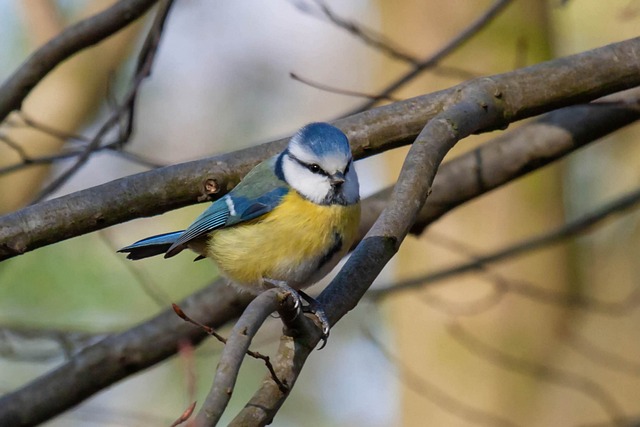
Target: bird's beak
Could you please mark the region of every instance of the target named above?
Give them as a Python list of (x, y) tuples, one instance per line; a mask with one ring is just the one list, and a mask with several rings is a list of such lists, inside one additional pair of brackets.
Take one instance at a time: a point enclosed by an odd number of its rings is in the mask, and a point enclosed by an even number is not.
[(345, 178), (343, 173), (338, 171), (339, 172), (337, 172), (330, 176), (330, 181), (332, 186), (337, 187), (341, 186), (345, 182)]

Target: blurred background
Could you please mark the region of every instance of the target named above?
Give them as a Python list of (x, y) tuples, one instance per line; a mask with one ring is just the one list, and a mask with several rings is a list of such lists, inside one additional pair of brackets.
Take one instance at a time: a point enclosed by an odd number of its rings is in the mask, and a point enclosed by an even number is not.
[[(378, 302), (364, 301), (334, 328), (328, 347), (313, 356), (273, 425), (280, 426), (460, 426), (477, 425), (518, 426), (612, 425), (611, 418), (640, 418), (640, 322), (634, 291), (639, 289), (638, 214), (633, 211), (575, 239), (424, 288), (393, 294)], [(126, 149), (132, 156), (100, 151), (54, 197), (158, 166), (224, 153), (288, 135), (307, 122), (333, 119), (362, 104), (365, 99), (319, 89), (291, 78), (290, 73), (327, 86), (372, 95), (411, 68), (407, 63), (387, 56), (329, 20), (315, 0), (221, 2), (201, 0), (178, 0), (171, 12), (151, 78), (143, 83), (136, 111), (135, 132)], [(200, 205), (129, 223), (53, 245), (0, 263), (0, 393), (11, 391), (63, 362), (70, 353), (108, 333), (126, 330), (207, 284), (218, 275), (212, 262), (193, 263), (189, 256), (129, 263), (114, 250), (145, 236), (184, 228), (204, 207)], [(638, 187), (640, 170), (639, 127), (634, 125), (555, 164), (455, 210), (418, 237), (409, 237), (375, 286), (385, 286), (470, 259), (470, 254), (485, 254), (556, 227)], [(128, 87), (137, 52), (150, 22), (148, 18), (56, 68), (26, 100), (23, 118), (14, 118), (0, 128), (0, 213), (12, 212), (32, 200), (44, 184), (73, 164), (73, 159), (9, 172), (7, 168), (20, 162), (19, 152), (6, 141), (13, 141), (32, 157), (56, 155), (79, 141), (57, 138), (25, 124), (25, 118), (70, 134), (93, 135)], [(640, 5), (639, 0), (514, 0), (489, 26), (435, 68), (393, 94), (401, 99), (449, 87), (471, 77), (499, 73), (639, 35)], [(192, 353), (187, 349), (168, 361), (121, 382), (47, 424), (51, 426), (150, 426), (171, 424), (193, 400), (202, 401), (211, 384), (221, 345), (211, 339)], [(493, 1), (429, 0), (332, 2), (325, 3), (336, 16), (382, 35), (405, 53), (423, 59), (440, 49), (491, 7)], [(5, 80), (30, 53), (69, 24), (109, 6), (113, 1), (25, 0), (0, 2), (0, 80)], [(407, 149), (400, 149), (356, 163), (364, 197), (394, 182)], [(510, 291), (499, 294), (495, 278), (518, 286), (604, 302), (612, 310), (591, 310)], [(248, 358), (228, 412), (230, 418), (252, 394), (266, 372), (262, 364)], [(268, 354), (281, 328), (274, 318), (257, 339), (255, 349)], [(456, 156), (498, 135), (494, 133), (465, 139), (449, 156)]]

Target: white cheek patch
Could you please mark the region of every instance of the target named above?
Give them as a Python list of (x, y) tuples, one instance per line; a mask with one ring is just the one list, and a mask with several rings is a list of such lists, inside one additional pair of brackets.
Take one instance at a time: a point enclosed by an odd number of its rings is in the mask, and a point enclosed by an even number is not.
[(286, 182), (303, 196), (312, 202), (320, 204), (327, 196), (331, 190), (331, 186), (327, 177), (322, 175), (313, 173), (306, 168), (285, 155), (282, 162), (283, 172)]

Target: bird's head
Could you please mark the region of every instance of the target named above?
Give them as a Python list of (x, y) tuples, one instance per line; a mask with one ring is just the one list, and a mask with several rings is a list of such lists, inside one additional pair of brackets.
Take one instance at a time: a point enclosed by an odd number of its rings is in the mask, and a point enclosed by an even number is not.
[(334, 204), (349, 205), (359, 202), (359, 186), (347, 137), (340, 129), (326, 123), (311, 123), (298, 131), (290, 140), (288, 146), (279, 157), (278, 164), (279, 171), (284, 180), (304, 197), (317, 204)]

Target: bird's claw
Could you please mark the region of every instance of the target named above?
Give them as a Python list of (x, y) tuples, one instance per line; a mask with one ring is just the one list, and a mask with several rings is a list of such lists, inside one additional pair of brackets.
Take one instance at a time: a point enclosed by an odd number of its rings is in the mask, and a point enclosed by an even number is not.
[[(291, 287), (284, 281), (268, 279), (264, 279), (264, 281), (291, 294), (294, 300), (294, 309), (296, 312), (296, 317), (301, 311), (305, 313), (310, 313), (316, 316), (321, 326), (322, 332), (321, 341), (322, 339), (322, 345), (318, 348), (320, 350), (325, 347), (330, 333), (330, 324), (325, 311), (321, 304), (316, 300), (301, 290), (296, 290)], [(303, 299), (307, 302), (307, 306), (303, 305), (301, 299)]]
[(328, 318), (324, 309), (318, 301), (299, 289), (298, 292), (299, 296), (307, 302), (308, 306), (303, 306), (302, 311), (306, 313), (310, 313), (316, 316), (321, 325), (322, 331), (322, 337), (321, 335), (322, 344), (318, 350), (320, 350), (324, 348), (327, 342), (330, 332), (330, 324)]

